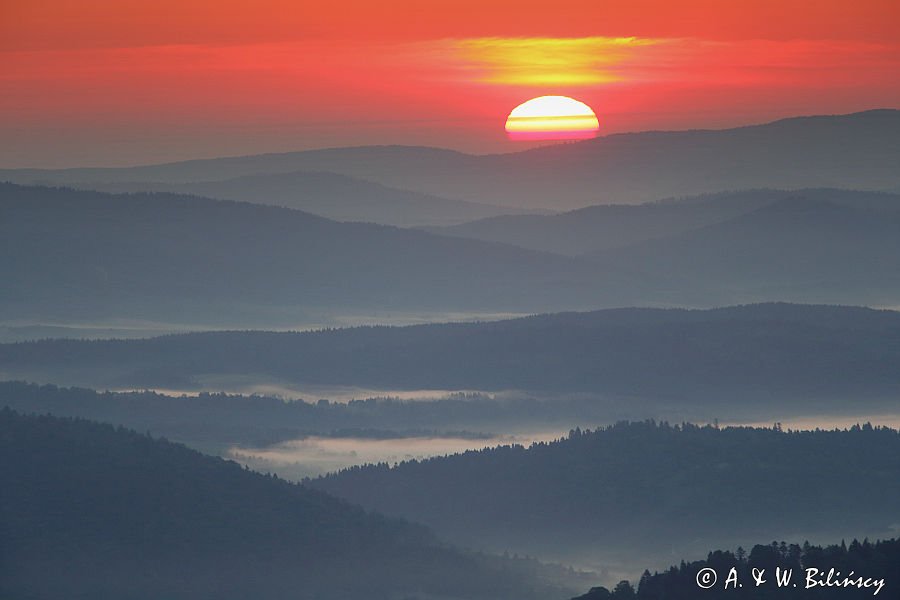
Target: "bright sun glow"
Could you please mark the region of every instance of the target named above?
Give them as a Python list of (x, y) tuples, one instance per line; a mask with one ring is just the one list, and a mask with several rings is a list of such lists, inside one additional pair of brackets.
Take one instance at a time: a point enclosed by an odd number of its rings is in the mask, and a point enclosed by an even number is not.
[(628, 70), (622, 67), (633, 62), (655, 46), (664, 44), (664, 40), (632, 37), (622, 38), (598, 37), (564, 38), (535, 37), (525, 38), (483, 37), (457, 40), (441, 40), (442, 48), (449, 45), (456, 60), (463, 64), (467, 75), (482, 83), (506, 85), (520, 85), (538, 88), (552, 86), (589, 86), (620, 82), (628, 78)]
[(527, 101), (513, 109), (507, 119), (505, 129), (510, 138), (516, 140), (581, 139), (594, 137), (599, 129), (599, 122), (593, 110), (586, 104), (565, 96), (541, 96)]

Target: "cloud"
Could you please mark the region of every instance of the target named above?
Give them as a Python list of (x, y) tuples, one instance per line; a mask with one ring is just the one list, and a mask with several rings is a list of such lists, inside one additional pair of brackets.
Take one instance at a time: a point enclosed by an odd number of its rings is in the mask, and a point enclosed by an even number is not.
[(665, 43), (661, 40), (626, 37), (547, 38), (543, 37), (511, 38), (488, 37), (445, 41), (450, 47), (450, 56), (458, 62), (458, 68), (474, 80), (486, 83), (508, 85), (596, 85), (620, 81), (628, 77), (621, 67), (633, 59), (643, 48)]

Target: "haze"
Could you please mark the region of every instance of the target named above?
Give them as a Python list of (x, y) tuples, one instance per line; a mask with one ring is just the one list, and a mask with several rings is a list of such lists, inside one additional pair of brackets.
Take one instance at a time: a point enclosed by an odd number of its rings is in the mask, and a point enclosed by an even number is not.
[[(11, 0), (0, 8), (0, 559), (0, 597), (148, 600), (694, 600), (699, 595), (810, 600), (802, 585), (775, 585), (773, 572), (839, 571), (886, 582), (881, 597), (895, 597), (900, 578), (900, 276), (900, 4), (893, 0), (581, 1), (554, 6), (497, 0), (295, 2)], [(836, 589), (843, 598), (869, 597), (871, 589)], [(732, 568), (745, 587), (723, 589)], [(765, 570), (771, 591), (749, 583)]]

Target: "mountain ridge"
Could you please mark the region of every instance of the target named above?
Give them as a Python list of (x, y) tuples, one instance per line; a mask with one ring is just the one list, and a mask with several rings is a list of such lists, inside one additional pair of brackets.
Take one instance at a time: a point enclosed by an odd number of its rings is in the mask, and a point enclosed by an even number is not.
[(454, 239), (417, 230), (363, 223), (341, 223), (296, 210), (251, 203), (162, 194), (118, 194), (0, 184), (0, 230), (10, 246), (0, 261), (9, 292), (3, 300), (11, 313), (73, 309), (89, 314), (128, 317), (190, 309), (215, 316), (214, 306), (281, 308), (370, 306), (376, 298), (383, 309), (473, 310), (562, 303), (585, 307), (591, 299), (612, 293), (592, 276), (596, 268), (589, 262), (492, 243)]
[(598, 192), (627, 204), (668, 196), (760, 187), (844, 187), (873, 190), (895, 188), (900, 182), (895, 166), (900, 158), (900, 109), (879, 109), (844, 115), (797, 117), (731, 129), (622, 133), (571, 144), (549, 146), (508, 154), (468, 155), (456, 151), (422, 147), (396, 146), (355, 147), (189, 161), (169, 164), (112, 169), (30, 170), (0, 170), (0, 178), (21, 182), (152, 181), (185, 182), (300, 169), (332, 171), (422, 193), (518, 208), (540, 208), (556, 202), (555, 209), (576, 208), (596, 203)]
[(176, 184), (145, 182), (101, 183), (85, 183), (77, 187), (111, 193), (157, 192), (189, 195), (278, 206), (300, 210), (338, 221), (363, 222), (404, 227), (418, 227), (456, 224), (488, 216), (520, 213), (514, 209), (408, 191), (341, 174), (324, 171), (293, 171), (282, 173), (244, 175), (230, 179)]
[(528, 565), (458, 551), (440, 542), (426, 528), (374, 514), (315, 490), (250, 471), (234, 463), (128, 430), (79, 419), (21, 415), (3, 407), (0, 411), (0, 478), (5, 492), (0, 496), (0, 554), (0, 590), (10, 597), (70, 597), (74, 589), (79, 597), (144, 599), (167, 598), (358, 598), (361, 593), (380, 598), (438, 595), (458, 599), (562, 596), (561, 591), (538, 578)]
[[(770, 428), (701, 426), (647, 420), (584, 430), (575, 429), (562, 439), (523, 446), (511, 445), (441, 457), (350, 468), (309, 481), (313, 486), (369, 507), (428, 524), (441, 534), (465, 542), (478, 539), (488, 547), (518, 546), (532, 553), (542, 548), (545, 556), (595, 556), (594, 560), (621, 561), (642, 553), (658, 560), (667, 555), (688, 556), (708, 542), (717, 545), (762, 542), (785, 532), (802, 539), (835, 539), (845, 535), (887, 535), (898, 517), (897, 500), (900, 496), (900, 434), (896, 429), (859, 425), (844, 430), (784, 431), (778, 424)], [(612, 550), (597, 540), (617, 540)], [(868, 469), (857, 468), (864, 459)]]
[(693, 196), (671, 197), (638, 204), (598, 204), (550, 215), (500, 215), (451, 226), (422, 228), (433, 233), (504, 243), (571, 256), (595, 253), (654, 239), (667, 237), (728, 219), (789, 197), (821, 198), (844, 204), (884, 211), (893, 203), (900, 211), (900, 194), (824, 188), (804, 188), (795, 190), (760, 189), (731, 191)]
[[(900, 357), (900, 312), (864, 308), (771, 303), (702, 310), (672, 309), (610, 309), (584, 313), (556, 313), (503, 321), (418, 325), (398, 327), (374, 326), (304, 332), (215, 332), (172, 335), (142, 340), (53, 340), (0, 345), (0, 370), (10, 378), (62, 383), (46, 373), (85, 377), (92, 373), (100, 380), (65, 382), (103, 388), (197, 386), (197, 377), (246, 375), (313, 385), (347, 385), (389, 390), (522, 390), (670, 399), (685, 405), (730, 411), (742, 401), (766, 403), (771, 398), (789, 399), (795, 410), (838, 408), (851, 396), (860, 408), (863, 404), (882, 406), (900, 387), (894, 364)], [(848, 373), (845, 364), (856, 366)]]

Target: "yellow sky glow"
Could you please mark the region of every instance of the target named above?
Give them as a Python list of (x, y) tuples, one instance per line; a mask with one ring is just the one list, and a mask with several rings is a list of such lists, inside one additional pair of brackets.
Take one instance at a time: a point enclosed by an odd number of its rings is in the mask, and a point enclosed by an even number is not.
[(456, 39), (453, 43), (466, 69), (472, 71), (479, 82), (495, 84), (533, 86), (546, 85), (593, 85), (617, 82), (624, 78), (618, 68), (623, 62), (633, 57), (641, 48), (659, 44), (660, 40), (629, 37), (537, 38), (491, 38)]

